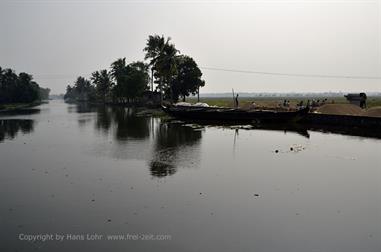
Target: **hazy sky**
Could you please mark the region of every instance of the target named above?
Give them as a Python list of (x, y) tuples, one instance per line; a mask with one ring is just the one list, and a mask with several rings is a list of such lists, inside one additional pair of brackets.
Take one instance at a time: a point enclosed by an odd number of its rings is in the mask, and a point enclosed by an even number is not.
[[(113, 60), (124, 56), (129, 61), (143, 60), (144, 56), (143, 49), (149, 34), (169, 35), (180, 51), (194, 58), (200, 67), (211, 67), (242, 70), (284, 73), (381, 77), (381, 0), (370, 1), (364, 0), (347, 0), (251, 1), (155, 1), (101, 0), (95, 1), (33, 0), (15, 1), (0, 0), (0, 66), (31, 73), (41, 86), (51, 88), (53, 93), (63, 93), (67, 84), (72, 83), (77, 75), (89, 76), (91, 72), (108, 67)], [(341, 91), (381, 91), (381, 79), (356, 79), (293, 77), (215, 71), (202, 69), (206, 85), (201, 92), (230, 92), (233, 87), (238, 92)]]

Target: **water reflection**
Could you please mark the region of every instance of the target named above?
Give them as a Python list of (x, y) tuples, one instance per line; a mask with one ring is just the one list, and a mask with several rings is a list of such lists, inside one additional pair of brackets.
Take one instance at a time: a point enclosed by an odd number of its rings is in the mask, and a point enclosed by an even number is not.
[(32, 120), (11, 119), (5, 119), (7, 120), (0, 120), (0, 142), (2, 142), (6, 139), (14, 139), (17, 135), (20, 132), (24, 134), (26, 134), (32, 132), (34, 128), (34, 121)]
[(9, 111), (5, 111), (1, 112), (0, 116), (9, 116), (26, 115), (30, 115), (37, 114), (41, 112), (41, 109), (37, 108), (23, 108), (21, 109), (13, 110)]
[(95, 124), (95, 128), (101, 131), (107, 135), (111, 129), (115, 129), (115, 140), (123, 142), (132, 139), (145, 139), (150, 137), (151, 122), (150, 124), (152, 118), (148, 117), (140, 117), (136, 115), (136, 109), (130, 108), (101, 106), (96, 109), (97, 114)]
[(208, 124), (204, 125), (174, 121), (164, 121), (157, 117), (147, 116), (139, 116), (137, 109), (120, 107), (104, 106), (94, 106), (83, 104), (76, 104), (78, 105), (68, 107), (68, 111), (80, 114), (77, 119), (80, 126), (90, 125), (98, 132), (108, 138), (113, 138), (103, 144), (94, 146), (94, 150), (97, 154), (102, 154), (117, 159), (146, 161), (151, 175), (159, 178), (174, 175), (179, 169), (190, 167), (190, 168), (199, 167), (201, 152), (201, 139), (203, 135), (203, 128), (218, 127), (235, 130), (234, 138), (232, 142), (234, 150), (239, 130), (256, 130), (277, 131), (287, 133), (297, 134), (306, 138), (310, 138), (309, 131), (317, 131), (330, 132), (353, 136), (362, 136), (374, 138), (381, 138), (380, 132), (355, 129), (350, 129), (346, 130), (342, 128), (338, 130), (332, 128), (325, 130), (308, 125), (293, 124), (261, 125), (212, 125)]
[(377, 128), (372, 128), (368, 129), (366, 128), (362, 128), (335, 126), (314, 125), (310, 125), (308, 126), (304, 126), (309, 129), (308, 130), (320, 132), (328, 134), (337, 134), (349, 136), (354, 137), (366, 138), (381, 139), (381, 129)]
[(113, 118), (116, 125), (116, 139), (120, 141), (125, 141), (129, 139), (147, 139), (150, 135), (150, 117), (142, 117), (136, 116), (136, 110), (129, 108), (114, 108), (110, 111), (112, 111)]
[(110, 108), (107, 106), (99, 106), (97, 109), (97, 116), (95, 124), (96, 129), (99, 130), (100, 130), (106, 133), (109, 131), (112, 124), (111, 108)]
[(160, 123), (156, 129), (156, 133), (155, 140), (153, 157), (150, 163), (150, 167), (151, 175), (158, 177), (164, 177), (176, 173), (176, 165), (187, 166), (194, 166), (199, 159), (199, 148), (202, 132), (198, 130), (194, 130), (193, 128), (177, 124)]
[(200, 142), (202, 132), (182, 125), (162, 122), (160, 118), (145, 116), (137, 116), (137, 109), (129, 108), (101, 106), (96, 109), (96, 116), (94, 124), (94, 128), (106, 136), (110, 135), (115, 141), (111, 147), (107, 147), (107, 151), (104, 149), (97, 149), (97, 152), (106, 153), (114, 158), (148, 160), (148, 165), (152, 176), (161, 177), (172, 175), (177, 171), (178, 167), (195, 167), (198, 162), (200, 153), (197, 146)]
[(86, 103), (74, 103), (76, 104), (71, 104), (67, 107), (68, 113), (86, 113), (95, 112), (97, 110), (97, 106), (92, 104)]

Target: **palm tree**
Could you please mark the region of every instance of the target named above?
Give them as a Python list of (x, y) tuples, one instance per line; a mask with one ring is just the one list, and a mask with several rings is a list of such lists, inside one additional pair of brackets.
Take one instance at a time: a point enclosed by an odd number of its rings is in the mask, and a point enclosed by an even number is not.
[[(145, 60), (150, 59), (151, 59), (149, 64), (151, 67), (151, 91), (153, 91), (153, 85), (154, 71), (158, 69), (155, 69), (158, 59), (163, 52), (166, 44), (168, 44), (170, 40), (168, 37), (166, 42), (164, 36), (154, 35), (150, 35), (147, 41), (146, 47), (142, 50), (146, 52), (145, 59)], [(161, 89), (161, 84), (160, 87)]]
[(111, 64), (111, 70), (110, 72), (112, 77), (116, 80), (117, 84), (121, 84), (124, 74), (125, 76), (126, 66), (126, 58), (120, 58)]
[[(145, 53), (146, 51), (145, 59), (151, 59), (150, 64), (152, 71), (152, 76), (154, 71), (156, 71), (159, 77), (159, 84), (160, 92), (162, 95), (163, 88), (164, 83), (170, 88), (170, 81), (172, 77), (176, 72), (176, 56), (179, 51), (176, 49), (174, 44), (169, 43), (171, 39), (169, 36), (166, 40), (164, 36), (154, 35), (155, 36), (150, 35), (147, 41), (146, 47), (144, 49)], [(153, 89), (153, 86), (150, 87)]]
[(163, 53), (158, 57), (157, 66), (159, 72), (162, 76), (167, 89), (169, 89), (169, 90), (172, 102), (174, 99), (173, 92), (173, 88), (171, 84), (172, 78), (176, 75), (177, 71), (177, 63), (176, 56), (178, 52), (178, 51), (173, 44), (167, 44), (164, 48)]
[(98, 71), (92, 73), (91, 79), (95, 85), (96, 91), (98, 96), (102, 97), (103, 103), (106, 103), (106, 97), (111, 89), (112, 85), (113, 85), (112, 81), (110, 77), (110, 74), (106, 69)]
[(78, 95), (77, 99), (80, 101), (87, 101), (93, 99), (94, 88), (92, 86), (90, 81), (81, 76), (79, 76), (75, 82), (74, 84), (74, 88), (76, 91), (76, 92)]
[(116, 84), (113, 90), (113, 97), (115, 98), (124, 100), (123, 95), (126, 92), (125, 87), (127, 69), (126, 60), (125, 58), (119, 58), (111, 64), (111, 69), (110, 73), (112, 78), (115, 80)]

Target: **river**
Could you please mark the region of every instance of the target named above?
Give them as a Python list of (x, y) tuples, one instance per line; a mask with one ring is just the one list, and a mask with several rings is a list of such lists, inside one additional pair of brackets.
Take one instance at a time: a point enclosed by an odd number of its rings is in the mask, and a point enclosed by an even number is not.
[(149, 116), (136, 116), (133, 109), (66, 104), (62, 101), (50, 101), (26, 113), (0, 116), (0, 251), (190, 251), (323, 252), (381, 252), (381, 140), (376, 137), (366, 137), (309, 130), (249, 129), (245, 127), (201, 126), (172, 122)]

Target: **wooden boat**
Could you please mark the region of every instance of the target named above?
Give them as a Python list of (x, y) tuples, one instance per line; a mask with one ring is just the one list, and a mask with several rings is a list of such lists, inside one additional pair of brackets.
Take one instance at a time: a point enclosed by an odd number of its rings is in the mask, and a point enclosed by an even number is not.
[(247, 110), (230, 108), (216, 107), (204, 107), (192, 106), (170, 105), (162, 105), (162, 109), (168, 114), (176, 118), (183, 119), (229, 122), (263, 123), (279, 123), (294, 122), (298, 121), (302, 119), (307, 115), (309, 111), (309, 107), (307, 107), (293, 111), (262, 110), (258, 109), (254, 110)]

